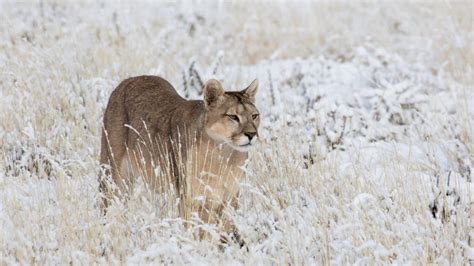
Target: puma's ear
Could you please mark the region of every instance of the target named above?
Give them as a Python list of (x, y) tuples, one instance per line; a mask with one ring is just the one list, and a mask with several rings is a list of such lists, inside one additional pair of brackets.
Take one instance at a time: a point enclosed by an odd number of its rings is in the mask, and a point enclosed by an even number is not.
[(250, 101), (254, 103), (255, 102), (255, 98), (258, 88), (258, 81), (256, 78), (247, 88), (242, 91), (242, 92), (245, 96), (249, 98)]
[(224, 90), (221, 83), (217, 80), (213, 79), (211, 79), (206, 82), (203, 89), (204, 93), (204, 101), (206, 109), (211, 109), (220, 105), (223, 101)]

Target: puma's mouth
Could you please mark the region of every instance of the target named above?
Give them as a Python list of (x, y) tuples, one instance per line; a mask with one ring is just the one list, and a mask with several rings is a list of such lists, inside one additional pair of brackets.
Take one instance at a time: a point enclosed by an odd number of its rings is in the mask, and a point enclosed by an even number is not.
[(241, 145), (235, 143), (229, 142), (231, 143), (228, 143), (232, 148), (238, 151), (243, 152), (248, 152), (253, 145), (252, 143), (248, 143)]

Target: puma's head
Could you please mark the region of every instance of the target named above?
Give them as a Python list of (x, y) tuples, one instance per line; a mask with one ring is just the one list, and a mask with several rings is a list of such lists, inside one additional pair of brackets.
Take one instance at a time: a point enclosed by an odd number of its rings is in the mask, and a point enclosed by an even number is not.
[(258, 128), (260, 120), (259, 113), (255, 105), (255, 98), (258, 86), (258, 81), (254, 80), (247, 88), (241, 91), (224, 91), (221, 83), (217, 80), (211, 79), (204, 85), (204, 103), (207, 113), (207, 119), (205, 129), (208, 135), (217, 142), (222, 142), (227, 144), (239, 151), (244, 152), (255, 143), (258, 137)]

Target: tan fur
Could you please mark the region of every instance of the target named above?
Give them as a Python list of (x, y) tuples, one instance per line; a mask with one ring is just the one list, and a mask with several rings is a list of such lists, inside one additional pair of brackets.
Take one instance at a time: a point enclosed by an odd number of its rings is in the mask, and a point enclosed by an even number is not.
[[(259, 122), (258, 112), (254, 104), (258, 84), (255, 80), (249, 87), (242, 91), (224, 92), (221, 83), (216, 80), (209, 80), (204, 87), (204, 100), (186, 100), (178, 95), (172, 85), (162, 78), (154, 76), (141, 76), (124, 80), (112, 93), (105, 111), (102, 137), (100, 161), (105, 170), (105, 175), (110, 174), (121, 192), (127, 192), (136, 177), (141, 176), (154, 190), (162, 192), (174, 187), (182, 197), (180, 213), (184, 218), (189, 218), (190, 211), (197, 211), (204, 222), (213, 223), (222, 223), (226, 230), (232, 230), (230, 223), (222, 218), (222, 211), (227, 204), (235, 205), (235, 199), (238, 194), (238, 184), (244, 176), (242, 168), (247, 158), (247, 150), (255, 141)], [(103, 208), (108, 206), (112, 193), (105, 179), (101, 177), (100, 188), (104, 195)], [(248, 137), (256, 134), (253, 138)]]

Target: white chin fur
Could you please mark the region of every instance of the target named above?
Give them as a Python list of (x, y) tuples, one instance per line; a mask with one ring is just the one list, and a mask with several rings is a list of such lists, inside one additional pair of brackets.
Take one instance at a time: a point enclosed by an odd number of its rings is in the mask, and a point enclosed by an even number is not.
[(248, 138), (249, 137), (243, 136), (241, 136), (232, 143), (233, 145), (242, 146), (248, 145), (251, 144), (251, 143)]
[(237, 141), (232, 143), (228, 143), (232, 148), (238, 151), (243, 152), (248, 152), (251, 148), (256, 142), (257, 141), (257, 137), (255, 137), (251, 140), (253, 141), (249, 141), (247, 137), (242, 137), (237, 140)]
[(232, 143), (228, 143), (233, 149), (238, 151), (241, 152), (248, 152), (252, 146), (253, 145), (248, 145), (242, 146), (236, 145)]

